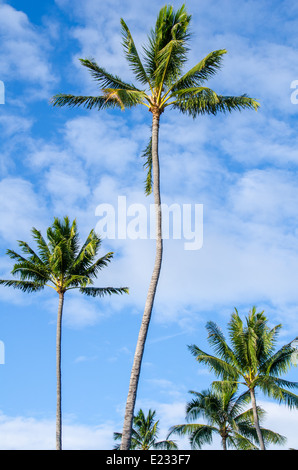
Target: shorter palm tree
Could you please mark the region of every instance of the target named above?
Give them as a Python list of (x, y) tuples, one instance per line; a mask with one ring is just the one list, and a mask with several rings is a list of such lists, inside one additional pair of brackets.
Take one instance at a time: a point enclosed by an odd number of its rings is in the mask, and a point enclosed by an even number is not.
[[(139, 450), (160, 449), (169, 450), (178, 448), (174, 441), (170, 440), (157, 441), (158, 435), (158, 427), (159, 421), (154, 420), (156, 412), (151, 410), (150, 409), (146, 418), (141, 408), (136, 416), (135, 416), (133, 421), (134, 425), (132, 431), (132, 436), (131, 441), (130, 450)], [(114, 432), (114, 441), (121, 441), (122, 437), (122, 433)], [(115, 446), (116, 451), (120, 449), (120, 444)]]
[[(256, 430), (253, 425), (253, 411), (246, 406), (250, 399), (248, 391), (238, 396), (236, 395), (237, 388), (226, 383), (222, 388), (211, 388), (200, 393), (193, 391), (189, 392), (194, 395), (194, 399), (189, 402), (186, 407), (186, 421), (196, 421), (200, 416), (208, 422), (204, 424), (192, 423), (173, 426), (170, 430), (169, 436), (174, 433), (180, 436), (188, 435), (192, 449), (201, 448), (205, 444), (211, 444), (214, 436), (220, 436), (223, 451), (229, 447), (241, 450), (254, 450), (258, 447), (254, 444), (257, 440)], [(280, 444), (286, 442), (284, 437), (267, 429), (262, 428), (262, 432), (268, 442)], [(260, 418), (264, 415), (264, 411), (258, 407), (258, 414)]]
[(62, 446), (61, 423), (61, 337), (62, 315), (65, 293), (70, 290), (77, 289), (83, 294), (94, 297), (115, 294), (129, 293), (127, 288), (101, 287), (93, 287), (94, 282), (100, 270), (109, 264), (113, 256), (112, 251), (96, 260), (101, 243), (100, 239), (92, 229), (84, 243), (80, 249), (76, 220), (71, 225), (68, 217), (64, 217), (63, 221), (55, 218), (52, 226), (47, 229), (48, 244), (39, 230), (33, 227), (32, 232), (38, 248), (37, 253), (24, 241), (17, 242), (26, 257), (11, 250), (6, 250), (9, 257), (17, 261), (12, 270), (12, 274), (20, 277), (20, 280), (0, 280), (0, 285), (16, 288), (29, 293), (43, 290), (45, 286), (53, 288), (59, 295), (56, 344), (57, 401), (56, 420), (56, 449), (61, 450)]
[(190, 351), (195, 357), (197, 361), (206, 365), (221, 379), (220, 386), (225, 382), (236, 385), (242, 384), (247, 388), (250, 394), (254, 418), (254, 422), (261, 450), (265, 450), (264, 437), (260, 428), (256, 402), (256, 389), (261, 390), (264, 394), (285, 404), (291, 408), (298, 407), (298, 396), (290, 390), (298, 387), (298, 382), (293, 382), (280, 378), (280, 375), (286, 373), (292, 364), (292, 356), (294, 349), (289, 342), (275, 353), (276, 338), (282, 325), (277, 325), (271, 329), (267, 326), (268, 321), (263, 311), (258, 314), (254, 306), (245, 319), (245, 325), (236, 308), (228, 325), (231, 347), (227, 343), (225, 337), (219, 327), (213, 321), (207, 322), (208, 339), (216, 354), (212, 355), (203, 351), (195, 345), (189, 346)]

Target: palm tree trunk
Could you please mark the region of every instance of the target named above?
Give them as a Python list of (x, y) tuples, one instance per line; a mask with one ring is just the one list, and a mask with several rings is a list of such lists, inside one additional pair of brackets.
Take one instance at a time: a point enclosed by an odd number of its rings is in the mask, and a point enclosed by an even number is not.
[(254, 424), (257, 434), (258, 437), (261, 450), (265, 450), (265, 447), (263, 438), (259, 423), (259, 418), (258, 418), (256, 402), (254, 390), (253, 388), (249, 388), (250, 392), (252, 407), (253, 410)]
[(61, 331), (62, 315), (64, 299), (64, 293), (59, 293), (59, 301), (57, 321), (56, 346), (56, 366), (57, 388), (57, 394), (56, 417), (56, 450), (62, 450), (62, 434), (61, 430), (62, 426), (61, 419)]
[(153, 111), (152, 134), (152, 157), (153, 179), (153, 189), (155, 209), (156, 219), (156, 251), (155, 262), (149, 287), (143, 316), (135, 352), (134, 360), (131, 373), (129, 388), (126, 406), (120, 450), (129, 450), (130, 446), (132, 428), (137, 390), (145, 344), (149, 325), (161, 267), (163, 246), (162, 235), (162, 219), (160, 193), (160, 175), (158, 149), (159, 125), (160, 115), (159, 111)]

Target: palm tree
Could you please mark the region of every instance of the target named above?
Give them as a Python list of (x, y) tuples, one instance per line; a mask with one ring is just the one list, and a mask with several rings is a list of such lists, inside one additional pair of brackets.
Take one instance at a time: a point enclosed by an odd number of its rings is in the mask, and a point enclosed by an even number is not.
[(97, 82), (101, 91), (100, 96), (76, 96), (68, 94), (58, 94), (51, 99), (54, 106), (84, 107), (98, 110), (116, 108), (124, 109), (140, 105), (145, 106), (152, 114), (151, 138), (144, 154), (146, 158), (147, 175), (145, 192), (149, 195), (152, 191), (152, 181), (156, 218), (156, 255), (137, 343), (131, 374), (124, 421), (122, 450), (129, 449), (136, 396), (145, 344), (161, 268), (163, 250), (159, 155), (158, 151), (160, 118), (167, 108), (179, 111), (194, 118), (206, 114), (216, 115), (221, 112), (230, 112), (247, 108), (257, 110), (259, 103), (245, 95), (237, 96), (222, 96), (206, 86), (205, 82), (219, 70), (225, 50), (217, 50), (210, 53), (187, 72), (184, 71), (188, 50), (190, 36), (189, 29), (191, 18), (184, 5), (175, 12), (172, 6), (165, 5), (159, 12), (155, 27), (148, 36), (148, 44), (143, 47), (144, 58), (141, 60), (131, 33), (125, 21), (121, 19), (124, 53), (134, 75), (141, 87), (125, 82), (117, 76), (110, 73), (100, 66), (92, 59), (80, 59), (83, 66), (87, 67), (93, 77)]
[(231, 317), (228, 327), (231, 347), (227, 344), (225, 337), (219, 327), (213, 321), (207, 322), (208, 339), (217, 355), (213, 356), (203, 351), (195, 345), (188, 346), (198, 362), (205, 364), (219, 377), (223, 379), (218, 385), (228, 382), (232, 384), (242, 384), (248, 389), (251, 400), (255, 426), (261, 450), (266, 450), (257, 412), (256, 397), (256, 389), (260, 389), (265, 394), (291, 407), (298, 407), (298, 397), (290, 390), (298, 387), (298, 382), (293, 382), (279, 378), (280, 375), (286, 373), (291, 365), (293, 347), (289, 344), (274, 352), (278, 333), (282, 325), (277, 325), (271, 329), (267, 326), (268, 321), (263, 312), (257, 313), (256, 307), (252, 307), (244, 325), (236, 308)]
[[(161, 441), (157, 441), (158, 435), (158, 427), (159, 421), (154, 420), (156, 412), (151, 410), (150, 409), (146, 418), (142, 409), (140, 409), (138, 413), (134, 418), (133, 422), (134, 426), (132, 430), (132, 436), (131, 441), (130, 450), (140, 450), (159, 449), (170, 450), (177, 449), (177, 446), (174, 441), (168, 440)], [(114, 440), (118, 440), (118, 441), (122, 439), (122, 433), (114, 432)], [(120, 450), (120, 444), (116, 446), (115, 445), (115, 449)]]
[(100, 239), (92, 229), (89, 234), (81, 249), (79, 245), (79, 236), (75, 219), (71, 225), (67, 216), (61, 221), (56, 217), (52, 225), (47, 230), (47, 243), (39, 230), (33, 227), (32, 232), (38, 248), (37, 253), (24, 241), (17, 242), (26, 257), (8, 249), (7, 253), (11, 259), (16, 260), (11, 273), (20, 277), (20, 280), (0, 280), (0, 284), (16, 288), (29, 293), (43, 290), (45, 286), (53, 288), (59, 295), (58, 315), (57, 320), (56, 351), (57, 395), (56, 424), (56, 450), (62, 450), (61, 397), (61, 337), (62, 315), (65, 293), (70, 290), (77, 289), (82, 293), (91, 297), (128, 293), (128, 288), (100, 287), (93, 287), (94, 282), (100, 270), (108, 265), (113, 256), (112, 252), (106, 253), (103, 257), (96, 259), (101, 243)]
[[(200, 393), (193, 391), (189, 392), (194, 395), (194, 399), (187, 403), (186, 410), (186, 420), (192, 423), (173, 426), (170, 430), (168, 437), (173, 433), (182, 436), (188, 435), (192, 449), (200, 448), (205, 444), (211, 444), (214, 435), (220, 435), (223, 450), (227, 450), (228, 446), (240, 450), (253, 450), (258, 448), (254, 443), (257, 439), (256, 431), (253, 425), (253, 414), (252, 409), (247, 409), (247, 404), (250, 398), (248, 392), (243, 393), (237, 397), (237, 387), (226, 384), (220, 388), (215, 388), (204, 391)], [(285, 438), (267, 429), (262, 428), (262, 432), (268, 442), (281, 444), (285, 442)], [(204, 418), (208, 422), (204, 424), (193, 423), (200, 417)], [(258, 408), (258, 416), (262, 417), (264, 413), (262, 409)]]

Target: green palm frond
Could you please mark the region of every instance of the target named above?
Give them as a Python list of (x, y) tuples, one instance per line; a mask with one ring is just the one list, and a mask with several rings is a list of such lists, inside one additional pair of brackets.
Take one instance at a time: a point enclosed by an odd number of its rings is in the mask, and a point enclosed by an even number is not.
[(34, 238), (38, 248), (39, 256), (45, 265), (49, 263), (50, 256), (50, 252), (49, 248), (40, 231), (33, 227), (32, 230), (33, 238)]
[(202, 83), (212, 77), (217, 73), (221, 66), (222, 60), (222, 56), (228, 52), (224, 49), (220, 50), (217, 50), (210, 53), (202, 60), (193, 67), (174, 83), (170, 90), (173, 92), (183, 89), (189, 88), (198, 87), (202, 86)]
[(274, 354), (268, 357), (261, 363), (260, 368), (260, 373), (268, 373), (271, 375), (279, 375), (282, 373), (286, 373), (291, 365), (291, 360), (293, 349), (290, 344), (283, 347)]
[(133, 39), (129, 29), (124, 20), (121, 18), (122, 35), (123, 39), (122, 44), (124, 48), (126, 57), (137, 79), (143, 84), (147, 84), (152, 89), (150, 81), (147, 75), (139, 55)]
[(239, 372), (234, 366), (229, 364), (222, 359), (215, 356), (213, 356), (202, 351), (195, 345), (190, 345), (188, 347), (193, 355), (194, 355), (196, 360), (200, 363), (202, 363), (211, 369), (209, 370), (214, 372), (216, 376), (223, 377), (229, 377), (229, 380), (236, 381), (239, 376)]
[(50, 274), (49, 270), (44, 267), (45, 266), (35, 265), (29, 261), (15, 264), (11, 272), (14, 276), (19, 275), (21, 280), (26, 281), (24, 280), (29, 280), (39, 282), (47, 282), (50, 278)]
[(188, 100), (189, 98), (193, 98), (197, 95), (205, 95), (206, 98), (207, 94), (214, 102), (218, 102), (218, 98), (216, 93), (211, 89), (207, 87), (200, 86), (198, 87), (192, 87), (182, 88), (172, 92), (171, 97), (173, 99), (177, 100), (177, 102)]
[(278, 377), (267, 376), (259, 376), (258, 379), (257, 384), (265, 394), (273, 398), (281, 403), (285, 403), (289, 408), (298, 408), (298, 396), (290, 391), (285, 389), (284, 387), (291, 389), (298, 388), (298, 383), (285, 380)]
[[(49, 280), (49, 271), (45, 265), (40, 261), (39, 257), (33, 257), (34, 262), (31, 255), (29, 259), (27, 259), (17, 253), (13, 250), (8, 249), (6, 253), (8, 254), (11, 259), (17, 260), (12, 270), (12, 275), (18, 274), (21, 276), (21, 280), (28, 280), (28, 279), (32, 280), (36, 279), (38, 281)], [(23, 246), (22, 242), (19, 242), (20, 245)]]
[(79, 287), (85, 287), (91, 284), (92, 286), (93, 282), (87, 275), (81, 274), (82, 275), (76, 274), (71, 274), (67, 276), (68, 277), (64, 280), (63, 285), (64, 289), (67, 290), (75, 289)]
[(188, 99), (184, 99), (176, 100), (173, 104), (173, 108), (177, 109), (184, 114), (187, 114), (195, 118), (199, 115), (204, 114), (210, 114), (215, 115), (220, 112), (223, 113), (231, 112), (235, 110), (241, 111), (243, 109), (252, 109), (257, 110), (260, 105), (258, 102), (244, 94), (240, 96), (221, 96), (212, 91), (203, 90), (202, 92), (197, 94), (193, 97), (189, 97)]
[(25, 254), (30, 255), (28, 259), (29, 260), (33, 263), (37, 263), (41, 265), (44, 265), (44, 261), (36, 253), (26, 242), (20, 240), (19, 239), (18, 244), (21, 248), (22, 252)]
[(232, 350), (228, 345), (226, 341), (225, 337), (223, 333), (220, 329), (212, 320), (206, 323), (206, 328), (208, 332), (208, 340), (214, 349), (217, 354), (227, 362), (232, 361), (230, 362), (235, 362), (235, 356)]
[(152, 186), (153, 182), (152, 173), (152, 137), (151, 137), (148, 144), (143, 153), (141, 156), (146, 159), (146, 160), (143, 166), (147, 170), (147, 174), (145, 182), (145, 193), (148, 197), (152, 192)]
[(117, 294), (129, 293), (129, 289), (126, 287), (117, 288), (109, 287), (102, 288), (92, 287), (82, 287), (81, 289), (80, 287), (80, 292), (88, 296), (95, 297), (102, 297), (106, 295)]
[(112, 88), (108, 89), (103, 89), (104, 96), (107, 102), (111, 102), (115, 104), (114, 105), (119, 107), (123, 110), (126, 108), (130, 108), (135, 106), (139, 104), (143, 104), (149, 107), (149, 105), (144, 101), (148, 101), (147, 94), (143, 91), (136, 90), (132, 89), (127, 89)]
[(94, 59), (79, 59), (82, 65), (88, 68), (92, 76), (99, 84), (101, 89), (113, 88), (114, 89), (122, 89), (140, 91), (134, 85), (125, 82), (119, 77), (108, 72), (97, 64)]
[[(144, 49), (145, 54), (144, 63), (144, 67), (148, 76), (154, 85), (160, 85), (163, 76), (168, 81), (178, 76), (181, 71), (186, 59), (187, 47), (187, 42), (190, 36), (188, 28), (191, 16), (187, 14), (184, 4), (176, 13), (171, 6), (165, 6), (160, 11), (156, 23), (155, 28), (148, 37), (148, 44)], [(163, 67), (159, 67), (159, 58), (163, 58)], [(159, 69), (159, 73), (155, 73)], [(170, 75), (174, 72), (174, 75)]]
[[(245, 435), (246, 428), (244, 424), (242, 424), (240, 428), (241, 433), (236, 431), (234, 431), (234, 435), (229, 437), (229, 438), (227, 442), (228, 447), (232, 447), (238, 450), (258, 450), (258, 447), (247, 437)], [(251, 426), (247, 426), (247, 429), (249, 429), (249, 437), (255, 437), (255, 433), (252, 432)]]
[(96, 278), (97, 276), (98, 271), (99, 271), (105, 267), (108, 266), (109, 262), (112, 260), (114, 252), (110, 252), (100, 258), (88, 268), (86, 270), (85, 274), (90, 278)]
[(196, 427), (192, 433), (190, 437), (190, 444), (192, 449), (201, 449), (203, 445), (207, 444), (207, 445), (212, 443), (212, 440), (213, 434), (218, 434), (218, 430), (214, 427), (209, 425), (195, 425)]
[(266, 443), (268, 444), (283, 445), (286, 443), (287, 439), (286, 437), (281, 435), (281, 434), (274, 432), (268, 429), (262, 427), (262, 434)]
[(3, 285), (8, 287), (12, 287), (16, 289), (18, 289), (24, 292), (36, 292), (43, 289), (45, 287), (45, 283), (40, 283), (27, 281), (19, 280), (0, 280), (0, 285)]
[[(158, 52), (157, 57), (157, 65), (155, 71), (155, 87), (161, 86), (164, 84), (169, 86), (176, 81), (180, 74), (180, 70), (183, 64), (186, 60), (186, 52), (184, 42), (180, 40), (173, 39), (165, 45), (163, 49)], [(180, 61), (180, 67), (178, 65)]]
[(119, 107), (119, 103), (115, 100), (109, 100), (104, 96), (77, 96), (69, 94), (57, 94), (50, 100), (53, 106), (61, 107), (65, 106), (72, 107), (78, 107), (82, 106), (89, 110), (94, 108), (99, 110), (107, 108), (112, 108)]
[(88, 235), (80, 250), (78, 252), (74, 258), (73, 263), (70, 270), (73, 274), (80, 274), (90, 267), (93, 263), (96, 256), (101, 245), (101, 240), (99, 236), (95, 232), (93, 228)]
[(182, 425), (173, 426), (170, 431), (180, 436), (189, 436), (189, 441), (192, 449), (200, 449), (206, 444), (211, 444), (212, 442), (213, 434), (218, 434), (218, 430), (216, 427), (206, 424), (186, 424)]

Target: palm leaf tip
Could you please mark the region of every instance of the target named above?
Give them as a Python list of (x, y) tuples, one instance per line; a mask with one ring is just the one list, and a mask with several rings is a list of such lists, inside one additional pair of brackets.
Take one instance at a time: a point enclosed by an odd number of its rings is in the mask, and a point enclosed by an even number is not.
[(108, 287), (103, 288), (91, 287), (80, 287), (80, 292), (88, 296), (95, 297), (104, 297), (105, 295), (120, 294), (120, 295), (125, 293), (129, 295), (129, 288), (125, 287), (118, 288)]
[(146, 159), (145, 163), (143, 165), (146, 170), (147, 170), (147, 174), (145, 182), (145, 193), (148, 197), (152, 192), (152, 185), (153, 181), (152, 174), (152, 138), (150, 138), (149, 142), (141, 157)]
[(0, 285), (3, 285), (7, 287), (12, 287), (16, 289), (22, 290), (24, 292), (35, 292), (43, 289), (45, 285), (44, 283), (39, 283), (27, 281), (17, 280), (0, 280)]

